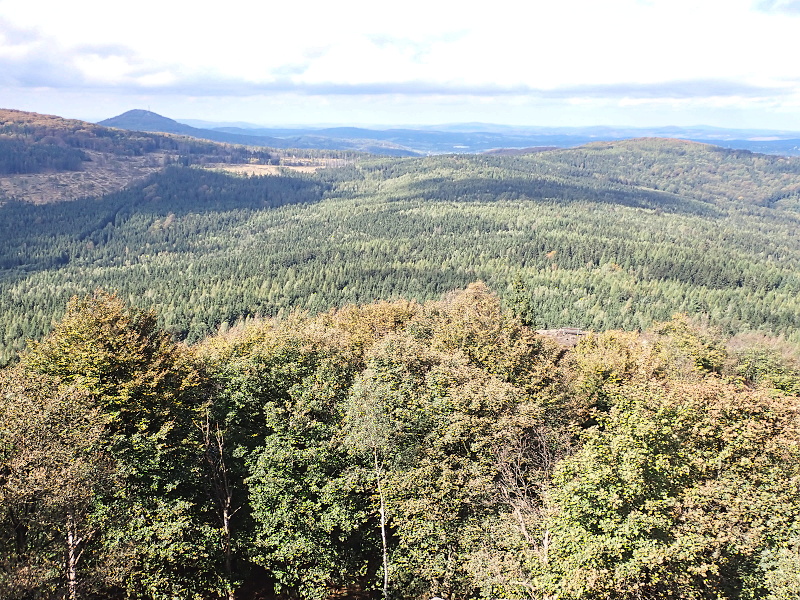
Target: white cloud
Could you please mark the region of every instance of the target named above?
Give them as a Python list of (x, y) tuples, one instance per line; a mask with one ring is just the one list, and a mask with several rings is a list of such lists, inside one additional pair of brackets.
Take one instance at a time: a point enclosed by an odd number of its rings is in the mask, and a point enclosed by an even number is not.
[(800, 65), (794, 60), (797, 20), (786, 16), (798, 13), (799, 0), (590, 0), (532, 1), (526, 4), (504, 0), (471, 7), (453, 0), (411, 0), (395, 5), (356, 0), (270, 3), (249, 0), (205, 10), (187, 1), (140, 0), (126, 5), (110, 4), (105, 0), (75, 0), (69, 3), (52, 0), (0, 0), (0, 79), (9, 92), (37, 88), (106, 90), (108, 94), (150, 94), (263, 99), (265, 95), (292, 94), (321, 98), (325, 94), (383, 98), (386, 107), (398, 105), (395, 97), (428, 98), (431, 103), (461, 95), (466, 103), (495, 96), (517, 108), (560, 98), (597, 107), (598, 98), (613, 106), (658, 105), (656, 101), (686, 98), (712, 106), (722, 98), (757, 111), (767, 95), (785, 102), (800, 95)]
[(755, 4), (755, 9), (770, 13), (779, 13), (793, 15), (800, 15), (800, 0), (758, 0)]

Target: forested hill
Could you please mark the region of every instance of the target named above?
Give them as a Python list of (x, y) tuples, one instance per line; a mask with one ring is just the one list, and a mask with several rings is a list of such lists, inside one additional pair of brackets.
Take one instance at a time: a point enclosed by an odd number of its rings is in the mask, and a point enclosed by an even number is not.
[(99, 196), (117, 191), (172, 164), (188, 164), (215, 165), (240, 164), (249, 167), (269, 165), (300, 166), (310, 169), (331, 159), (340, 162), (355, 155), (333, 151), (313, 150), (280, 150), (218, 143), (179, 135), (114, 129), (81, 121), (21, 111), (0, 109), (0, 205), (7, 199), (33, 203), (45, 203)]
[(295, 307), (317, 312), (348, 303), (405, 297), (425, 300), (480, 279), (488, 282), (527, 323), (540, 328), (570, 326), (599, 330), (611, 328), (643, 329), (680, 311), (705, 319), (729, 333), (756, 330), (800, 341), (800, 322), (799, 161), (681, 141), (643, 139), (519, 156), (455, 155), (408, 159), (373, 158), (310, 173), (284, 171), (278, 176), (246, 177), (175, 165), (121, 192), (42, 207), (11, 201), (0, 207), (0, 313), (4, 361), (13, 359), (26, 339), (44, 336), (70, 296), (101, 288), (118, 291), (124, 298), (157, 309), (164, 325), (178, 337), (194, 341), (249, 316), (279, 314)]
[[(81, 162), (89, 160), (84, 151), (95, 151), (113, 155), (136, 156), (160, 150), (166, 150), (183, 154), (218, 153), (222, 147), (206, 142), (150, 133), (121, 131), (77, 120), (65, 119), (55, 116), (0, 108), (0, 174), (14, 174), (37, 173), (43, 171), (80, 170)], [(62, 156), (74, 157), (73, 161), (57, 159)]]
[(733, 150), (702, 143), (654, 138), (645, 138), (613, 142), (598, 142), (574, 149), (543, 154), (541, 160), (558, 168), (568, 177), (585, 177), (667, 192), (704, 201), (729, 201), (772, 206), (777, 204), (796, 207), (800, 192), (800, 163), (799, 159), (757, 154), (744, 150)]

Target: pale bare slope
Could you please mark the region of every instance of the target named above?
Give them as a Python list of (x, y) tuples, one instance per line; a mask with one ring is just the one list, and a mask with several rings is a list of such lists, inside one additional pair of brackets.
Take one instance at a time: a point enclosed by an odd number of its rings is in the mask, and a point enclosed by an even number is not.
[(118, 156), (92, 151), (85, 151), (93, 160), (84, 164), (84, 170), (80, 171), (57, 172), (30, 174), (0, 175), (0, 200), (17, 200), (40, 204), (71, 200), (89, 196), (99, 196), (120, 190), (133, 182), (144, 178), (163, 167), (169, 156), (163, 152), (154, 153), (141, 156)]

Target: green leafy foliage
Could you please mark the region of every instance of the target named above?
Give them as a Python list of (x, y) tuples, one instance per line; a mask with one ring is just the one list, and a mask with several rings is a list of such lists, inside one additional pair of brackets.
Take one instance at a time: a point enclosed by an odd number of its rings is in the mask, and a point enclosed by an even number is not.
[[(0, 374), (0, 529), (0, 593), (5, 599), (49, 597), (61, 588), (65, 554), (71, 549), (65, 546), (69, 535), (73, 536), (73, 551), (79, 555), (88, 547), (96, 545), (97, 526), (91, 515), (100, 497), (115, 490), (114, 459), (102, 444), (108, 421), (104, 414), (94, 406), (85, 390), (62, 384), (52, 378), (39, 376), (16, 369)], [(97, 587), (97, 565), (84, 566), (76, 558), (81, 577), (80, 587), (88, 592)]]
[(22, 598), (247, 599), (266, 596), (318, 600), (346, 592), (377, 596), (384, 583), (391, 598), (675, 598), (722, 599), (796, 597), (800, 511), (800, 405), (793, 387), (796, 359), (785, 342), (762, 337), (729, 340), (680, 314), (645, 333), (612, 331), (584, 336), (575, 348), (562, 348), (521, 323), (482, 282), (432, 302), (389, 301), (240, 324), (189, 349), (172, 341), (151, 312), (130, 308), (116, 296), (100, 292), (71, 301), (61, 322), (0, 376), (0, 588), (8, 598)]
[(610, 410), (583, 434), (580, 449), (557, 467), (550, 496), (553, 545), (547, 560), (552, 567), (550, 589), (564, 598), (637, 598), (644, 596), (663, 598), (710, 598), (761, 597), (770, 592), (765, 583), (761, 556), (772, 556), (790, 540), (800, 509), (800, 498), (797, 494), (797, 479), (797, 401), (715, 380), (704, 379), (700, 382), (626, 383), (614, 384)]
[(168, 336), (157, 328), (154, 314), (130, 309), (116, 297), (99, 291), (89, 297), (72, 299), (64, 316), (47, 338), (31, 347), (22, 358), (18, 370), (27, 376), (54, 381), (85, 398), (104, 425), (101, 435), (95, 437), (93, 448), (113, 458), (116, 487), (96, 496), (92, 507), (83, 509), (87, 519), (98, 526), (92, 562), (108, 566), (94, 577), (95, 588), (126, 589), (133, 594), (150, 594), (154, 597), (197, 596), (214, 581), (213, 564), (218, 557), (203, 548), (215, 535), (207, 522), (203, 485), (202, 444), (196, 422), (200, 407), (207, 401), (199, 372), (187, 351), (171, 342)]

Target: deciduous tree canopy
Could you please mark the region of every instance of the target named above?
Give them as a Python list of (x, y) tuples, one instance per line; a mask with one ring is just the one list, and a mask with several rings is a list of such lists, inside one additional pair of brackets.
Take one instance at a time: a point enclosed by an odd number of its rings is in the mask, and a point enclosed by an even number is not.
[(51, 333), (0, 374), (0, 594), (8, 600), (34, 598), (326, 598), (338, 590), (411, 599), (436, 595), (445, 598), (795, 598), (798, 589), (800, 528), (800, 361), (787, 344), (766, 337), (729, 339), (680, 315), (643, 333), (616, 331), (587, 335), (571, 350), (539, 335), (507, 311), (483, 283), (475, 283), (435, 301), (352, 305), (317, 315), (302, 312), (241, 324), (189, 348), (171, 341), (152, 315), (103, 292), (72, 300)]

